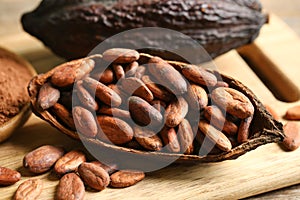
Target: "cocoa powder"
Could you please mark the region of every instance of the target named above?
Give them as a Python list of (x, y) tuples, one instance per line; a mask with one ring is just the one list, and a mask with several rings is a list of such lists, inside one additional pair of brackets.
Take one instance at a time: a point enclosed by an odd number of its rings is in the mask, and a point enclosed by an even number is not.
[(2, 53), (2, 51), (0, 48), (0, 126), (8, 121), (13, 117), (18, 114), (25, 104), (29, 102), (29, 97), (26, 90), (26, 87), (30, 80), (32, 76), (29, 70), (25, 67), (23, 63), (16, 61), (14, 57), (6, 53)]

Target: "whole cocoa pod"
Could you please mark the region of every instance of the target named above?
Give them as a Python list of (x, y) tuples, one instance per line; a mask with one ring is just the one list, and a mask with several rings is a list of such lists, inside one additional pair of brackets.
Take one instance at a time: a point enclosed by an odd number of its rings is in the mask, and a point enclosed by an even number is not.
[[(251, 42), (256, 38), (262, 25), (267, 22), (267, 16), (261, 12), (261, 5), (259, 0), (224, 0), (220, 1), (214, 0), (159, 0), (122, 1), (112, 0), (108, 1), (96, 0), (74, 0), (70, 1), (50, 0), (43, 0), (39, 6), (33, 11), (22, 15), (22, 23), (24, 30), (41, 40), (57, 54), (65, 58), (70, 59), (79, 58), (87, 55), (94, 47), (107, 38), (126, 30), (143, 27), (161, 27), (179, 31), (191, 37), (196, 40), (204, 47), (211, 57), (215, 57), (230, 50)], [(152, 43), (151, 35), (140, 37), (134, 37), (134, 42), (132, 39), (121, 41), (125, 44), (131, 44), (134, 49), (140, 44), (147, 46), (159, 47), (166, 41), (173, 46), (177, 47), (188, 46), (182, 38), (175, 39), (156, 34), (158, 41), (156, 44)], [(166, 52), (164, 56), (169, 56)], [(161, 57), (167, 58), (160, 54)]]

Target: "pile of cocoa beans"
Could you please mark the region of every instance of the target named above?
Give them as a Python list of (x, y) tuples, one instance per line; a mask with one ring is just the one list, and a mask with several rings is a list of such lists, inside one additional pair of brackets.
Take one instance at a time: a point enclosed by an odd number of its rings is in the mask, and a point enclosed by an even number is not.
[[(60, 200), (68, 200), (73, 199), (82, 200), (85, 196), (85, 185), (90, 188), (96, 191), (101, 191), (109, 186), (115, 188), (122, 188), (131, 186), (144, 179), (145, 175), (144, 172), (135, 170), (118, 170), (118, 167), (114, 164), (106, 164), (96, 161), (87, 162), (86, 156), (84, 152), (80, 150), (72, 150), (66, 153), (63, 148), (50, 145), (44, 145), (26, 154), (23, 160), (23, 166), (36, 176), (47, 172), (49, 172), (52, 168), (56, 176), (60, 178), (60, 180), (55, 193), (55, 199)], [(26, 179), (16, 190), (13, 200), (33, 200), (38, 199), (42, 192), (43, 188), (43, 180), (36, 178)], [(17, 182), (21, 179), (21, 174), (14, 170), (0, 166), (0, 186), (6, 186), (11, 185)]]
[[(173, 153), (198, 154), (199, 147), (204, 150), (204, 154), (225, 152), (242, 143), (247, 142), (249, 135), (249, 129), (255, 110), (250, 100), (242, 93), (232, 88), (215, 73), (198, 66), (190, 64), (177, 65), (161, 58), (140, 53), (134, 50), (117, 48), (113, 48), (105, 51), (102, 55), (96, 55), (66, 63), (54, 69), (51, 75), (39, 90), (37, 102), (41, 110), (46, 110), (53, 114), (58, 121), (69, 129), (75, 131), (83, 137), (90, 138), (95, 138), (111, 144), (146, 151), (159, 151)], [(208, 138), (203, 146), (204, 138)]]

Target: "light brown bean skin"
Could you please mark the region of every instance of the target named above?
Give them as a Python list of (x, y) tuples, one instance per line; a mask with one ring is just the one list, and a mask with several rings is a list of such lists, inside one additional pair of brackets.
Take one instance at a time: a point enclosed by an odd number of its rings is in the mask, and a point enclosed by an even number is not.
[(13, 199), (16, 200), (37, 200), (42, 192), (43, 187), (43, 183), (42, 180), (36, 179), (31, 179), (24, 181), (18, 188)]
[(91, 112), (83, 107), (75, 106), (72, 111), (75, 125), (76, 125), (76, 130), (77, 128), (78, 132), (88, 137), (92, 138), (96, 136), (98, 132), (98, 127), (95, 118)]
[(123, 65), (119, 65), (115, 64), (114, 66), (113, 64), (113, 68), (115, 75), (116, 79), (119, 80), (123, 78), (125, 78), (125, 72), (123, 67), (121, 66)]
[(192, 65), (187, 65), (182, 68), (182, 74), (189, 80), (195, 83), (206, 86), (215, 86), (217, 83), (217, 79), (215, 75), (209, 72), (208, 72), (203, 68), (198, 66)]
[(200, 131), (206, 135), (210, 140), (216, 144), (218, 148), (226, 152), (231, 150), (232, 146), (231, 143), (227, 137), (220, 131), (216, 129), (212, 126), (206, 121), (205, 120), (201, 120), (199, 123), (199, 127)]
[(188, 111), (188, 104), (183, 97), (178, 97), (177, 100), (171, 102), (166, 109), (165, 112), (164, 117), (165, 115), (165, 124), (169, 127), (174, 127), (178, 126), (185, 117)]
[(139, 171), (125, 170), (121, 170), (117, 172), (116, 172), (110, 176), (111, 180), (110, 186), (112, 187), (119, 188), (123, 188), (131, 186), (137, 183), (145, 178), (145, 176), (144, 172)]
[(204, 110), (204, 117), (214, 126), (218, 129), (223, 131), (224, 132), (229, 135), (236, 135), (238, 131), (238, 127), (232, 122), (226, 119), (221, 110), (216, 106), (207, 106)]
[(54, 170), (57, 174), (62, 175), (66, 174), (67, 173), (76, 171), (79, 165), (84, 162), (86, 161), (86, 157), (84, 153), (82, 151), (78, 150), (73, 150), (69, 152), (68, 152), (55, 163)]
[(212, 100), (222, 109), (226, 110), (228, 113), (241, 119), (244, 119), (249, 117), (253, 115), (254, 113), (254, 108), (252, 104), (248, 98), (242, 93), (236, 90), (231, 88), (220, 87), (213, 90), (211, 96)]
[(176, 130), (174, 128), (170, 128), (166, 126), (160, 131), (160, 135), (164, 144), (169, 152), (173, 152), (176, 153), (180, 152), (180, 145), (177, 137)]
[(127, 119), (127, 120), (131, 119), (130, 113), (129, 111), (118, 108), (112, 108), (106, 105), (101, 106), (100, 108), (97, 112), (101, 114), (112, 116), (119, 118)]
[(299, 148), (300, 144), (300, 125), (296, 122), (288, 122), (284, 125), (283, 129), (286, 136), (283, 142), (284, 147), (288, 150), (291, 151), (293, 151)]
[(40, 107), (44, 110), (45, 110), (51, 107), (56, 103), (57, 103), (60, 97), (60, 91), (57, 89), (53, 87), (52, 87), (50, 83), (45, 83), (40, 89), (37, 102)]
[(241, 144), (247, 142), (249, 137), (249, 130), (253, 117), (254, 116), (250, 116), (250, 117), (243, 119), (242, 119), (239, 127), (237, 140), (239, 144)]
[(151, 102), (154, 98), (154, 97), (151, 91), (141, 80), (134, 77), (130, 77), (122, 80), (122, 87), (127, 93), (132, 94), (136, 96), (140, 97), (145, 100), (149, 102)]
[(52, 107), (52, 111), (57, 115), (57, 117), (73, 130), (76, 130), (76, 128), (72, 114), (62, 105), (58, 103), (57, 103)]
[(104, 103), (110, 106), (115, 106), (117, 107), (121, 105), (122, 101), (121, 97), (113, 90), (111, 89), (107, 86), (89, 77), (83, 79), (83, 85), (90, 90), (95, 92), (95, 96), (99, 99)]
[(288, 109), (285, 114), (284, 118), (288, 120), (300, 120), (300, 105), (296, 105), (298, 106), (294, 106)]
[(190, 84), (188, 88), (188, 98), (187, 100), (190, 106), (194, 109), (200, 110), (204, 108), (208, 105), (208, 96), (205, 90), (200, 86), (194, 84)]
[(105, 61), (112, 62), (116, 64), (122, 64), (131, 63), (138, 60), (140, 56), (138, 52), (134, 50), (130, 49), (120, 48), (114, 48), (106, 50), (103, 54), (103, 58)]
[(132, 140), (133, 138), (134, 133), (131, 127), (124, 121), (118, 118), (113, 117), (109, 116), (97, 116), (97, 118), (99, 125), (101, 129), (98, 134), (98, 138), (99, 138), (105, 141), (109, 140), (110, 142), (114, 144), (121, 145), (126, 143)]
[(93, 96), (83, 87), (82, 82), (83, 81), (78, 81), (77, 83), (76, 81), (74, 88), (76, 89), (76, 93), (79, 100), (80, 100), (81, 104), (82, 105), (86, 108), (90, 110), (98, 110), (99, 107), (98, 104)]
[(177, 95), (183, 94), (187, 92), (187, 85), (185, 80), (181, 74), (172, 66), (162, 59), (158, 57), (154, 57), (149, 60), (148, 67), (149, 72), (157, 79), (160, 84), (164, 86), (173, 93)]
[(145, 126), (150, 124), (150, 123), (155, 126), (161, 124), (163, 120), (163, 117), (159, 111), (157, 110), (146, 101), (139, 97), (134, 96), (130, 96), (128, 100), (129, 104), (129, 111), (133, 120), (137, 123)]
[(78, 175), (74, 173), (69, 173), (65, 175), (60, 179), (56, 192), (55, 199), (58, 200), (83, 200), (85, 195), (85, 189), (84, 184)]
[(188, 120), (184, 119), (179, 125), (177, 135), (179, 142), (181, 151), (185, 153), (186, 154), (192, 154), (194, 149), (193, 145), (194, 135), (192, 128)]
[(146, 75), (145, 74), (142, 78), (142, 80), (151, 91), (152, 92), (154, 97), (163, 101), (168, 102), (175, 98), (175, 96), (163, 87), (162, 86), (157, 84), (150, 79), (150, 76)]
[(87, 163), (85, 162), (81, 164), (78, 169), (78, 172), (80, 176), (87, 185), (96, 190), (100, 190), (99, 191), (103, 190), (108, 186), (110, 182), (110, 178), (108, 172), (98, 165), (91, 163)]
[(95, 66), (95, 62), (93, 60), (89, 59), (78, 59), (80, 60), (76, 60), (68, 62), (63, 64), (65, 67), (61, 67), (57, 69), (54, 72), (51, 77), (50, 82), (54, 85), (58, 87), (67, 87), (73, 85), (75, 81), (80, 79), (82, 78), (91, 72)]
[(21, 178), (21, 174), (18, 172), (14, 170), (4, 167), (0, 167), (0, 184), (1, 186), (5, 186), (12, 185), (19, 181)]
[(29, 169), (31, 172), (39, 174), (39, 173), (43, 173), (51, 169), (51, 167), (55, 164), (57, 160), (63, 156), (64, 152), (62, 148), (49, 145), (44, 145), (26, 154), (23, 160), (23, 165), (24, 167)]
[(136, 62), (133, 62), (126, 66), (125, 71), (126, 74), (124, 75), (127, 77), (131, 77), (135, 75), (137, 70), (139, 66), (138, 62), (134, 61)]
[(161, 140), (158, 135), (154, 132), (150, 130), (144, 129), (146, 128), (139, 127), (135, 126), (137, 127), (134, 127), (134, 136), (137, 142), (143, 147), (148, 150), (155, 151), (160, 151), (163, 145)]

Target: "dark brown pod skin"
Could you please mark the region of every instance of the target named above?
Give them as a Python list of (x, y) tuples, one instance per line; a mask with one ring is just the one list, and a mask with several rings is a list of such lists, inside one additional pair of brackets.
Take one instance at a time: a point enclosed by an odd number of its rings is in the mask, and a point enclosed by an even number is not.
[[(251, 42), (256, 38), (262, 25), (267, 22), (267, 16), (261, 12), (261, 3), (257, 0), (250, 1), (248, 0), (225, 0), (221, 1), (207, 0), (196, 0), (192, 1), (170, 0), (152, 1), (144, 0), (132, 2), (133, 1), (122, 1), (118, 3), (116, 0), (108, 1), (109, 5), (112, 1), (114, 5), (106, 7), (105, 1), (98, 0), (94, 1), (90, 0), (84, 1), (79, 0), (67, 1), (50, 1), (44, 0), (36, 9), (31, 12), (24, 14), (21, 19), (24, 30), (41, 40), (57, 54), (65, 58), (70, 59), (79, 58), (85, 56), (97, 45), (108, 37), (115, 35), (123, 31), (135, 28), (146, 27), (161, 27), (176, 30), (186, 34), (196, 40), (204, 47), (211, 57), (215, 57), (230, 50)], [(180, 47), (184, 46), (189, 47), (190, 43), (185, 44), (185, 40), (181, 39), (168, 38), (163, 36), (158, 38), (157, 47), (161, 47), (166, 41), (173, 46)], [(138, 45), (149, 46), (153, 46), (151, 37), (143, 39), (148, 36), (142, 35), (140, 38), (135, 36), (135, 40), (123, 41), (124, 43), (139, 47)], [(128, 12), (132, 16), (136, 17), (128, 17)], [(112, 46), (120, 46), (120, 44), (116, 45), (112, 44)], [(157, 21), (157, 16), (161, 17)], [(225, 29), (224, 26), (231, 27)]]

